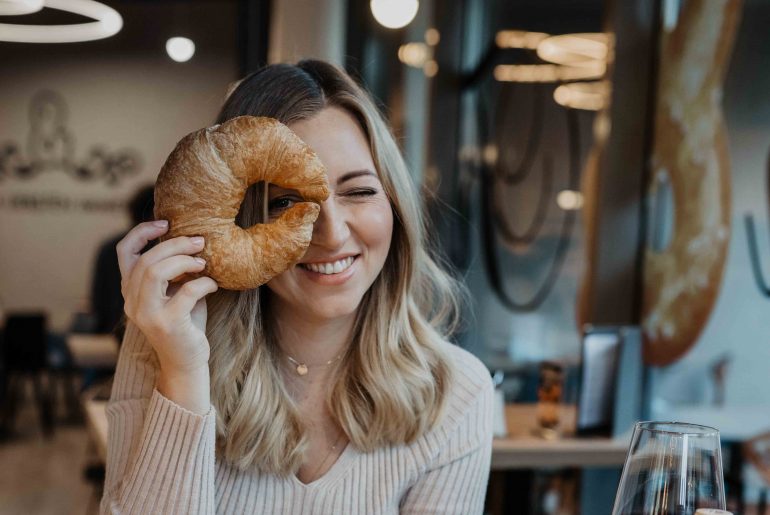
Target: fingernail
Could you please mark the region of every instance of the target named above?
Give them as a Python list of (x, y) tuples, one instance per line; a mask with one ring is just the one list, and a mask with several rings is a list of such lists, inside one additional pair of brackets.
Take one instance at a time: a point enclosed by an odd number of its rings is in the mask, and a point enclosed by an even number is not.
[(194, 257), (195, 261), (199, 264), (205, 266), (206, 262), (204, 259), (198, 257)]
[(199, 237), (193, 237), (192, 236), (191, 241), (194, 245), (199, 246), (203, 244), (204, 243), (204, 239), (205, 238), (197, 236)]
[(160, 228), (164, 228), (168, 226), (168, 221), (166, 220), (158, 220), (153, 222), (154, 225)]

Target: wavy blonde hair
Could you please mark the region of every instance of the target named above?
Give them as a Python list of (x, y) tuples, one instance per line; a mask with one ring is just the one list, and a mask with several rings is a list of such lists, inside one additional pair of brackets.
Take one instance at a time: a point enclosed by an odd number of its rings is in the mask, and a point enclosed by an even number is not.
[[(306, 60), (294, 65), (284, 64), (270, 65), (244, 78), (228, 96), (218, 117), (217, 124), (240, 115), (269, 116), (287, 124), (313, 116), (326, 107), (335, 105), (354, 115), (367, 136), (379, 177), (394, 212), (393, 238), (383, 269), (361, 300), (345, 359), (339, 361), (333, 377), (337, 379), (327, 396), (327, 405), (353, 446), (364, 453), (385, 445), (411, 443), (440, 420), (452, 373), (451, 363), (443, 348), (458, 319), (460, 284), (438, 266), (427, 252), (426, 232), (417, 194), (405, 164), (387, 124), (369, 96), (344, 71), (324, 61)], [(302, 419), (281, 378), (276, 328), (269, 315), (270, 291), (265, 287), (245, 291), (220, 290), (209, 297), (207, 333), (211, 348), (210, 359), (212, 402), (216, 410), (217, 447), (223, 458), (241, 470), (254, 470), (281, 475), (295, 472), (302, 463), (306, 440)], [(242, 228), (261, 222), (261, 187), (250, 187), (236, 221)]]

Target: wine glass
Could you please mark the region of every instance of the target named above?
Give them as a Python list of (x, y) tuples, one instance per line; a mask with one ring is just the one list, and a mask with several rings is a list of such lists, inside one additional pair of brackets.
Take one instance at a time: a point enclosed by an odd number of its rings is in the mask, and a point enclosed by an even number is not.
[(719, 431), (710, 427), (678, 422), (639, 422), (635, 426), (615, 500), (612, 515), (694, 515), (699, 508), (726, 509)]

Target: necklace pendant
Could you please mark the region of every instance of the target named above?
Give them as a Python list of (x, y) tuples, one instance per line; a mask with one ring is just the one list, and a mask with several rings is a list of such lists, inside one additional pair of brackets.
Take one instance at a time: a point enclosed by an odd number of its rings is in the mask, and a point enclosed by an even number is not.
[(296, 371), (298, 375), (303, 376), (307, 374), (308, 372), (308, 367), (304, 364), (300, 364), (296, 366)]

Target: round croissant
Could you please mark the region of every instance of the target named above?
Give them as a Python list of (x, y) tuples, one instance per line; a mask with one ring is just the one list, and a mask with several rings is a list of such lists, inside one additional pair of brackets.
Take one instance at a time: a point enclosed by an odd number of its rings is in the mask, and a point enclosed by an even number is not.
[[(317, 155), (290, 129), (275, 119), (263, 117), (241, 116), (217, 125), (194, 132), (182, 139), (168, 157), (158, 176), (155, 188), (155, 218), (169, 220), (169, 230), (162, 239), (180, 236), (204, 236), (205, 247), (198, 255), (207, 262), (204, 271), (193, 276), (206, 275), (215, 280), (221, 288), (233, 290), (252, 289), (265, 283), (302, 257), (311, 240), (314, 222), (320, 211), (320, 203), (328, 197), (329, 192), (325, 169)], [(287, 209), (274, 223), (257, 224), (245, 229), (236, 225), (235, 220), (248, 187), (261, 180), (284, 188), (297, 190), (304, 200)]]

